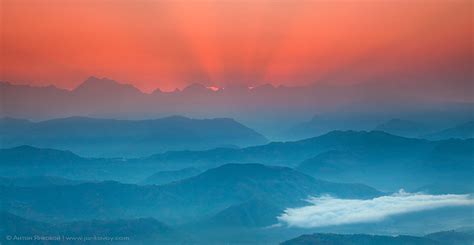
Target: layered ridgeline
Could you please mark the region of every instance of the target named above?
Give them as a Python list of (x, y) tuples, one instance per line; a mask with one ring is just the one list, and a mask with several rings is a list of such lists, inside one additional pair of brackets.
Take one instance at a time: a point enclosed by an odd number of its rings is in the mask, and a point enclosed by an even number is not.
[[(213, 168), (226, 163), (246, 163), (251, 162), (292, 167), (320, 179), (341, 182), (356, 183), (364, 183), (382, 190), (395, 191), (402, 187), (412, 190), (428, 185), (434, 185), (447, 191), (454, 182), (471, 190), (474, 152), (474, 139), (462, 140), (458, 139), (435, 141), (400, 137), (377, 131), (368, 132), (344, 131), (335, 131), (324, 135), (299, 141), (270, 143), (265, 145), (239, 149), (231, 148), (219, 148), (202, 151), (172, 151), (143, 158), (127, 159), (115, 159), (83, 158), (68, 152), (34, 148), (26, 146), (0, 150), (0, 159), (4, 166), (0, 169), (0, 173), (5, 176), (38, 175), (60, 176), (74, 179), (117, 180), (134, 183), (143, 181), (152, 174), (162, 171), (174, 171), (190, 167), (202, 170)], [(23, 169), (20, 165), (29, 162), (36, 168)]]
[(69, 151), (58, 150), (54, 149), (32, 147), (32, 146), (23, 145), (16, 147), (10, 148), (0, 149), (0, 164), (4, 167), (28, 167), (53, 166), (55, 167), (63, 165), (77, 165), (90, 162), (90, 159), (84, 158), (77, 155)]
[(231, 119), (220, 118), (216, 119), (194, 119), (178, 116), (175, 116), (152, 120), (123, 120), (76, 117), (50, 120), (38, 122), (6, 118), (0, 120), (0, 136), (3, 148), (22, 145), (30, 145), (45, 148), (53, 148), (67, 150), (86, 156), (98, 156), (121, 157), (143, 156), (171, 150), (201, 150), (219, 147), (239, 147), (267, 143), (265, 137), (251, 129)]
[(448, 183), (454, 180), (468, 186), (472, 184), (471, 177), (473, 170), (472, 160), (474, 156), (474, 139), (460, 140), (432, 141), (397, 136), (378, 131), (365, 132), (347, 131), (335, 131), (321, 136), (293, 142), (276, 142), (265, 145), (240, 149), (227, 149), (223, 148), (203, 151), (170, 152), (152, 156), (142, 160), (146, 162), (158, 162), (162, 164), (174, 164), (182, 167), (197, 166), (205, 167), (214, 165), (224, 162), (257, 162), (274, 165), (281, 165), (295, 167), (299, 170), (319, 178), (347, 182), (362, 182), (378, 188), (389, 190), (396, 190), (401, 187), (414, 188), (434, 182)]
[[(29, 220), (6, 212), (0, 212), (0, 219), (2, 220), (1, 241), (8, 243), (5, 237), (14, 234), (18, 236), (29, 237), (33, 235), (58, 239), (54, 244), (83, 244), (85, 241), (71, 241), (81, 237), (108, 237), (118, 239), (113, 243), (136, 244), (220, 244), (224, 241), (231, 244), (277, 244), (279, 239), (268, 239), (264, 236), (253, 233), (249, 233), (244, 230), (239, 230), (239, 236), (222, 238), (222, 230), (213, 229), (213, 233), (221, 233), (221, 240), (217, 240), (211, 237), (204, 235), (201, 231), (184, 229), (180, 227), (171, 227), (153, 218), (119, 219), (106, 221), (96, 220), (72, 222), (60, 222), (52, 223)], [(474, 241), (474, 232), (470, 229), (457, 229), (459, 230), (444, 231), (432, 233), (422, 236), (396, 235), (398, 236), (357, 234), (316, 233), (309, 235), (301, 235), (295, 238), (282, 242), (282, 245), (375, 245), (385, 244), (392, 245), (471, 245)], [(33, 244), (51, 244), (51, 241), (37, 241)], [(89, 241), (88, 244), (101, 244), (105, 241)], [(276, 235), (270, 232), (269, 237)], [(271, 230), (267, 228), (261, 231)]]
[(392, 119), (382, 123), (376, 126), (375, 130), (379, 131), (383, 131), (391, 134), (408, 137), (418, 137), (430, 133), (433, 129), (429, 126), (425, 124), (413, 121), (400, 119)]
[(456, 124), (447, 128), (435, 130), (436, 128), (426, 123), (422, 123), (414, 121), (398, 119), (393, 119), (376, 126), (374, 130), (383, 131), (392, 134), (401, 136), (410, 137), (423, 138), (431, 140), (463, 139), (474, 138), (474, 121), (464, 122), (460, 124)]
[[(315, 114), (319, 114), (329, 118), (329, 122), (322, 120), (313, 120), (307, 124), (301, 125), (302, 129), (291, 130), (283, 139), (299, 139), (316, 136), (337, 129), (345, 130), (350, 129), (364, 130), (373, 129), (375, 124), (388, 118), (402, 117), (426, 120), (432, 122), (442, 121), (448, 123), (473, 120), (474, 107), (471, 99), (466, 99), (467, 103), (460, 103), (458, 97), (454, 102), (450, 99), (442, 101), (437, 94), (432, 101), (421, 100), (419, 94), (408, 95), (418, 89), (412, 83), (392, 85), (388, 88), (385, 83), (360, 83), (352, 85), (337, 85), (325, 83), (318, 83), (299, 87), (275, 86), (268, 84), (251, 87), (235, 85), (225, 87), (216, 91), (201, 84), (192, 84), (185, 88), (171, 92), (163, 92), (158, 89), (149, 94), (143, 93), (131, 85), (119, 83), (110, 79), (90, 77), (74, 89), (70, 90), (60, 89), (52, 86), (46, 87), (37, 87), (0, 82), (0, 93), (2, 97), (2, 108), (0, 116), (38, 120), (76, 116), (85, 116), (103, 118), (127, 118), (140, 119), (171, 115), (187, 115), (200, 118), (229, 117), (245, 123), (268, 136), (280, 134), (283, 129), (302, 121)], [(426, 87), (423, 92), (427, 94)]]
[[(141, 158), (124, 159), (104, 158), (86, 158), (68, 151), (23, 146), (0, 150), (0, 176), (10, 176), (0, 180), (0, 195), (2, 199), (2, 211), (39, 222), (42, 227), (60, 227), (59, 231), (73, 230), (78, 234), (91, 234), (87, 227), (93, 227), (111, 234), (122, 234), (115, 231), (123, 229), (124, 233), (133, 232), (133, 226), (143, 227), (144, 235), (135, 239), (148, 239), (149, 234), (156, 234), (158, 241), (169, 239), (168, 231), (162, 232), (160, 224), (171, 229), (170, 234), (185, 231), (186, 235), (198, 236), (202, 244), (221, 244), (225, 242), (255, 243), (266, 242), (273, 244), (304, 234), (316, 232), (363, 232), (367, 230), (383, 232), (386, 228), (406, 234), (417, 234), (453, 228), (472, 222), (467, 214), (472, 212), (471, 207), (455, 207), (392, 217), (377, 223), (357, 224), (315, 228), (295, 228), (278, 218), (289, 208), (309, 207), (313, 204), (306, 201), (309, 196), (320, 196), (327, 194), (341, 201), (356, 199), (372, 202), (390, 196), (366, 185), (390, 191), (403, 187), (407, 189), (439, 194), (454, 193), (464, 194), (472, 192), (472, 166), (474, 139), (433, 141), (400, 137), (381, 132), (336, 131), (321, 136), (298, 141), (275, 143), (238, 149), (234, 148), (220, 148), (203, 151), (174, 151)], [(430, 226), (419, 227), (412, 223), (414, 219)], [(358, 183), (364, 184), (339, 184), (335, 182)], [(257, 162), (266, 164), (245, 164), (245, 162)], [(118, 180), (129, 184), (110, 181), (102, 180)], [(148, 233), (146, 227), (151, 227)]]
[(340, 184), (318, 180), (289, 168), (264, 166), (260, 164), (227, 164), (190, 178), (164, 185), (149, 185), (143, 186), (113, 182), (88, 183), (73, 185), (57, 185), (30, 187), (8, 186), (0, 186), (0, 194), (3, 200), (2, 210), (15, 214), (41, 220), (70, 220), (109, 219), (143, 217), (153, 217), (168, 223), (182, 223), (196, 221), (215, 215), (233, 206), (237, 207), (252, 200), (257, 199), (277, 207), (273, 209), (266, 209), (267, 213), (255, 213), (255, 215), (263, 215), (262, 220), (269, 216), (277, 217), (284, 208), (303, 205), (307, 196), (313, 196), (327, 194), (343, 198), (370, 198), (381, 195), (379, 191), (367, 186), (359, 184)]
[(459, 125), (436, 132), (429, 134), (425, 135), (426, 138), (434, 140), (445, 139), (456, 138), (465, 139), (470, 138), (474, 138), (474, 121), (470, 121)]
[(281, 245), (308, 245), (312, 244), (323, 245), (378, 245), (382, 244), (389, 245), (470, 245), (474, 243), (474, 230), (468, 230), (466, 231), (448, 231), (432, 233), (421, 237), (413, 236), (406, 236), (402, 235), (396, 236), (383, 236), (377, 235), (355, 234), (348, 235), (336, 234), (326, 234), (320, 233), (309, 235), (303, 235), (293, 239), (281, 243)]
[(200, 170), (195, 168), (189, 167), (190, 168), (185, 168), (177, 170), (164, 171), (160, 171), (148, 177), (144, 180), (140, 182), (140, 184), (145, 185), (158, 185), (165, 184), (184, 179), (198, 175), (198, 174), (202, 172)]
[[(152, 243), (167, 244), (175, 244), (177, 240), (186, 241), (191, 241), (190, 237), (177, 231), (161, 222), (151, 218), (141, 218), (125, 220), (121, 219), (111, 220), (107, 221), (99, 220), (51, 223), (35, 221), (27, 219), (5, 212), (0, 212), (0, 219), (2, 222), (2, 229), (0, 232), (1, 237), (0, 241), (4, 242), (8, 244), (15, 240), (14, 236), (21, 237), (31, 237), (35, 236), (42, 237), (46, 240), (35, 239), (37, 240), (16, 241), (16, 243), (35, 244), (104, 244), (105, 241), (97, 240), (82, 241), (77, 239), (109, 238), (117, 239), (112, 242), (123, 244), (148, 244)], [(5, 239), (8, 235), (10, 240)]]
[(310, 120), (302, 123), (299, 123), (282, 133), (282, 138), (301, 139), (322, 135), (335, 130), (369, 130), (380, 131), (395, 135), (404, 137), (419, 138), (434, 140), (457, 139), (466, 139), (474, 137), (474, 121), (460, 120), (464, 123), (460, 123), (455, 120), (452, 122), (441, 122), (438, 120), (414, 120), (394, 118), (389, 120), (384, 120), (380, 123), (378, 118), (370, 115), (354, 115), (346, 116), (342, 115), (337, 117), (333, 116), (317, 115)]

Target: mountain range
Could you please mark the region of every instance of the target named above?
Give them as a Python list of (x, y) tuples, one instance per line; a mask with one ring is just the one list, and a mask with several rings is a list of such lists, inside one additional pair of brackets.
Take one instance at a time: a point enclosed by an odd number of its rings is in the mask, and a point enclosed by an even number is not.
[[(458, 139), (438, 141), (401, 137), (378, 131), (335, 131), (324, 135), (303, 140), (288, 142), (275, 142), (264, 145), (237, 149), (233, 148), (219, 148), (201, 151), (172, 151), (147, 157), (126, 159), (83, 158), (68, 152), (59, 151), (53, 154), (54, 150), (44, 150), (25, 146), (0, 150), (0, 158), (5, 165), (0, 171), (4, 176), (49, 175), (86, 180), (118, 180), (128, 183), (137, 183), (142, 181), (153, 173), (164, 171), (174, 171), (190, 167), (204, 170), (228, 163), (247, 163), (251, 162), (292, 167), (317, 178), (331, 181), (354, 182), (361, 182), (385, 191), (396, 191), (400, 188), (414, 189), (433, 184), (451, 186), (449, 182), (454, 181), (466, 187), (471, 184), (470, 178), (474, 148), (474, 139), (462, 140)], [(34, 162), (35, 167), (26, 171), (16, 164)], [(59, 157), (47, 158), (51, 155), (69, 156), (63, 160)]]
[(376, 126), (373, 130), (386, 132), (391, 134), (400, 136), (409, 137), (422, 138), (432, 140), (462, 139), (474, 138), (474, 121), (463, 122), (463, 123), (454, 125), (447, 128), (437, 129), (440, 126), (436, 127), (427, 123), (423, 123), (414, 121), (399, 119), (392, 119)]
[(22, 216), (27, 214), (35, 219), (54, 220), (115, 219), (119, 218), (152, 217), (171, 223), (197, 220), (214, 215), (233, 205), (238, 205), (254, 199), (262, 199), (281, 208), (289, 207), (304, 203), (306, 197), (312, 195), (331, 194), (335, 196), (346, 197), (369, 198), (381, 195), (379, 191), (361, 184), (340, 184), (317, 180), (289, 168), (264, 166), (259, 164), (227, 164), (220, 167), (208, 170), (194, 177), (164, 185), (154, 185), (142, 186), (112, 182), (87, 183), (75, 185), (25, 187), (11, 186), (0, 186), (0, 194), (4, 200), (3, 205), (4, 211)]
[(474, 138), (474, 121), (470, 121), (465, 123), (457, 125), (453, 127), (445, 129), (440, 131), (425, 135), (426, 138), (433, 140), (447, 139), (454, 138), (466, 139), (470, 138)]
[[(150, 94), (145, 94), (130, 85), (124, 84), (105, 78), (90, 77), (73, 90), (66, 90), (53, 87), (34, 87), (26, 85), (16, 85), (0, 81), (0, 93), (2, 97), (0, 111), (0, 117), (24, 118), (34, 120), (44, 120), (52, 118), (63, 118), (75, 116), (102, 118), (124, 118), (133, 119), (158, 118), (174, 115), (184, 115), (196, 118), (234, 118), (272, 138), (283, 129), (305, 120), (309, 115), (322, 114), (333, 122), (344, 122), (336, 128), (329, 126), (329, 130), (323, 130), (320, 134), (337, 129), (346, 129), (363, 130), (372, 129), (375, 123), (390, 117), (394, 118), (405, 117), (430, 121), (457, 122), (473, 119), (472, 100), (462, 103), (455, 101), (439, 102), (439, 100), (424, 100), (415, 94), (410, 96), (410, 89), (395, 85), (387, 87), (377, 83), (361, 83), (353, 85), (315, 84), (297, 87), (277, 86), (266, 84), (250, 88), (243, 86), (231, 86), (214, 91), (201, 84), (192, 84), (182, 90), (168, 92), (156, 91)], [(298, 139), (316, 136), (315, 134), (308, 134)], [(348, 126), (357, 124), (357, 127), (347, 128)]]
[(310, 235), (303, 235), (293, 239), (281, 243), (281, 245), (308, 245), (312, 244), (325, 245), (378, 245), (382, 244), (391, 245), (471, 245), (474, 241), (474, 233), (471, 229), (470, 231), (448, 231), (432, 233), (421, 237), (400, 235), (398, 236), (384, 236), (378, 235), (356, 234), (345, 235), (341, 234), (330, 234), (318, 233)]
[(160, 185), (165, 184), (184, 179), (198, 175), (198, 174), (202, 172), (198, 169), (190, 167), (190, 168), (179, 169), (179, 170), (160, 171), (151, 175), (141, 182), (140, 183), (140, 184), (147, 185)]
[(433, 129), (428, 125), (414, 121), (398, 119), (392, 119), (376, 126), (374, 130), (386, 132), (392, 134), (407, 137), (415, 137), (423, 135), (430, 133)]
[(17, 147), (0, 149), (0, 160), (1, 165), (5, 166), (17, 166), (21, 167), (30, 166), (37, 166), (52, 165), (56, 167), (60, 165), (66, 165), (86, 163), (89, 161), (88, 159), (81, 157), (69, 151), (57, 150), (56, 149), (40, 148), (35, 147), (26, 145), (22, 145)]
[[(329, 195), (343, 199), (371, 199), (384, 196), (400, 188), (434, 194), (472, 194), (472, 162), (474, 151), (474, 139), (429, 140), (397, 136), (379, 131), (334, 131), (317, 137), (287, 142), (274, 142), (263, 145), (240, 148), (231, 147), (206, 150), (171, 151), (143, 157), (129, 158), (108, 158), (84, 157), (69, 151), (28, 146), (0, 149), (0, 176), (9, 176), (0, 178), (0, 195), (2, 199), (2, 212), (8, 213), (6, 220), (12, 220), (11, 226), (26, 233), (51, 234), (58, 231), (79, 236), (93, 234), (120, 236), (133, 233), (134, 244), (148, 244), (157, 241), (163, 244), (181, 242), (185, 244), (260, 243), (274, 244), (310, 232), (360, 233), (369, 230), (382, 235), (388, 230), (398, 234), (422, 234), (471, 223), (472, 207), (457, 207), (415, 212), (385, 219), (375, 223), (354, 224), (307, 229), (288, 227), (277, 219), (286, 209), (307, 206), (309, 196)], [(439, 244), (442, 238), (460, 242), (458, 234), (438, 234), (439, 240), (430, 237), (353, 235), (318, 235), (318, 239), (339, 244), (372, 244), (411, 244), (407, 242), (432, 242)], [(413, 219), (426, 224), (421, 227), (413, 223)]]
[[(49, 223), (30, 220), (5, 212), (0, 212), (0, 220), (2, 221), (1, 240), (4, 244), (27, 242), (31, 244), (85, 244), (103, 244), (108, 242), (126, 244), (147, 244), (151, 243), (170, 244), (174, 244), (178, 240), (184, 241), (190, 238), (166, 225), (152, 218), (141, 218), (125, 220), (124, 219), (108, 220), (110, 221), (97, 220), (70, 222)], [(15, 236), (27, 238), (31, 237), (32, 240), (23, 241), (19, 240), (15, 241)], [(46, 240), (35, 239), (34, 236), (42, 237)], [(111, 239), (118, 239), (111, 241), (102, 239)], [(5, 237), (10, 236), (8, 241)]]
[(174, 150), (200, 150), (226, 146), (230, 147), (245, 146), (263, 144), (267, 142), (265, 137), (251, 129), (231, 119), (224, 118), (199, 120), (178, 116), (174, 116), (152, 120), (128, 120), (100, 119), (81, 117), (74, 117), (36, 122), (7, 118), (0, 120), (0, 135), (3, 147), (10, 147), (22, 145), (30, 145), (45, 148), (53, 148), (73, 151), (84, 156), (95, 156), (120, 157), (143, 156), (149, 155), (159, 152)]

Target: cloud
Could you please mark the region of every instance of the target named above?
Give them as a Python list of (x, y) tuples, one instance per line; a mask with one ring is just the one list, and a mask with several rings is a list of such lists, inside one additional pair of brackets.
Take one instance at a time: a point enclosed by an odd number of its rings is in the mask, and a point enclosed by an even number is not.
[(440, 195), (432, 195), (420, 193), (407, 193), (402, 190), (400, 192), (392, 195), (379, 197), (372, 199), (365, 200), (353, 199), (339, 199), (328, 196), (318, 197), (313, 197), (308, 200), (313, 205), (297, 208), (287, 208), (284, 213), (277, 217), (280, 222), (292, 227), (310, 228), (327, 226), (380, 221), (390, 216), (406, 213), (452, 206), (459, 206), (474, 205), (474, 200), (468, 195), (456, 195), (452, 194)]

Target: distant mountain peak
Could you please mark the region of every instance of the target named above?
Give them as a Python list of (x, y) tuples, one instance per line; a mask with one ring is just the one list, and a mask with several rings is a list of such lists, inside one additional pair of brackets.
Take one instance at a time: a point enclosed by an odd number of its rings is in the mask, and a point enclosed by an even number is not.
[(29, 145), (20, 145), (18, 146), (13, 147), (9, 148), (5, 148), (1, 149), (0, 150), (5, 151), (19, 151), (17, 152), (23, 151), (36, 152), (40, 153), (49, 152), (54, 152), (68, 154), (72, 156), (78, 157), (80, 156), (78, 156), (72, 152), (67, 150), (60, 150), (49, 148), (42, 148)]
[(83, 87), (95, 86), (102, 85), (112, 85), (119, 84), (115, 81), (107, 78), (99, 78), (94, 76), (90, 76), (92, 77), (89, 77), (79, 85), (77, 89)]
[(33, 150), (38, 151), (41, 149), (39, 148), (28, 145), (21, 145), (19, 146), (15, 146), (17, 147), (8, 148), (11, 150), (25, 150), (29, 151)]
[(160, 94), (164, 92), (159, 88), (157, 88), (153, 90), (151, 94)]
[(207, 87), (199, 83), (192, 83), (184, 88), (182, 92), (205, 92), (209, 90)]
[(48, 148), (38, 148), (33, 146), (25, 145), (21, 145), (16, 147), (10, 148), (6, 148), (0, 149), (0, 162), (3, 164), (13, 164), (26, 165), (57, 164), (82, 163), (87, 161), (86, 159), (78, 156), (70, 151), (52, 149)]
[(360, 143), (367, 142), (372, 142), (372, 143), (384, 141), (392, 142), (395, 141), (412, 141), (413, 139), (401, 136), (395, 135), (382, 131), (375, 130), (369, 131), (340, 130), (336, 130), (327, 133), (323, 135), (302, 140), (302, 142), (309, 142), (323, 140), (329, 140), (333, 142), (337, 141), (348, 142), (362, 142)]
[(96, 92), (107, 93), (114, 93), (118, 91), (116, 90), (125, 90), (142, 93), (137, 89), (137, 88), (132, 85), (128, 84), (122, 84), (110, 79), (106, 78), (99, 78), (92, 76), (91, 76), (73, 90), (74, 91), (76, 92), (81, 91)]

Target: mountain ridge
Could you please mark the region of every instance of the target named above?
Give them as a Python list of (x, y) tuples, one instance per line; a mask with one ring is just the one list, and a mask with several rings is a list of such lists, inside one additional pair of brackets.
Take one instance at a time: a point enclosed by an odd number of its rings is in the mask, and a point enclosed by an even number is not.
[[(278, 204), (282, 208), (304, 203), (304, 199), (311, 195), (319, 195), (327, 193), (337, 196), (367, 198), (382, 195), (379, 191), (365, 185), (332, 183), (318, 180), (288, 168), (266, 166), (259, 164), (227, 164), (220, 167), (208, 170), (194, 177), (163, 185), (154, 185), (142, 186), (109, 181), (72, 185), (29, 187), (0, 186), (0, 193), (5, 199), (4, 210), (21, 214), (27, 211), (29, 215), (35, 215), (37, 219), (47, 220), (51, 219), (78, 220), (94, 218), (106, 219), (145, 216), (154, 217), (169, 223), (198, 220), (209, 215), (213, 215), (230, 206), (238, 204), (258, 197), (263, 199), (267, 202)], [(247, 176), (248, 170), (258, 170), (251, 176)]]
[[(272, 137), (276, 137), (277, 132), (281, 133), (281, 128), (287, 128), (316, 113), (329, 116), (330, 122), (325, 129), (318, 133), (302, 134), (299, 139), (336, 129), (373, 129), (373, 123), (389, 117), (409, 117), (413, 115), (422, 115), (435, 121), (446, 121), (446, 117), (453, 121), (472, 120), (473, 102), (460, 103), (450, 100), (442, 101), (421, 101), (416, 97), (407, 97), (406, 93), (409, 89), (402, 89), (397, 93), (391, 93), (380, 96), (375, 93), (369, 96), (366, 92), (367, 86), (375, 91), (384, 89), (375, 84), (352, 86), (353, 85), (341, 86), (318, 84), (297, 87), (260, 85), (252, 88), (247, 86), (228, 86), (215, 91), (206, 87), (193, 91), (189, 89), (166, 92), (143, 93), (132, 86), (116, 82), (106, 78), (91, 78), (95, 81), (79, 85), (77, 89), (67, 90), (50, 87), (36, 87), (24, 85), (16, 85), (4, 82), (0, 83), (0, 92), (3, 106), (0, 115), (35, 120), (73, 116), (83, 116), (139, 119), (178, 114), (188, 115), (194, 117), (232, 117)], [(110, 91), (93, 85), (102, 79), (113, 81)], [(380, 100), (385, 100), (386, 109), (381, 116)], [(415, 116), (413, 120), (418, 120), (421, 116)], [(440, 109), (443, 110), (440, 118)], [(339, 108), (345, 108), (342, 112)]]
[(439, 140), (455, 138), (462, 139), (474, 138), (474, 121), (470, 121), (460, 124), (454, 126), (440, 131), (425, 135), (426, 138), (433, 140)]
[(103, 119), (88, 117), (76, 116), (36, 122), (24, 121), (19, 125), (16, 120), (8, 119), (0, 120), (0, 126), (7, 128), (9, 130), (0, 130), (0, 135), (3, 147), (10, 147), (18, 145), (33, 145), (45, 148), (54, 148), (70, 150), (83, 155), (96, 156), (97, 148), (101, 148), (101, 156), (141, 156), (170, 150), (201, 149), (209, 149), (217, 147), (233, 145), (244, 146), (267, 143), (267, 139), (262, 135), (254, 130), (230, 118), (194, 119), (182, 116), (172, 116), (155, 119), (136, 120)]

